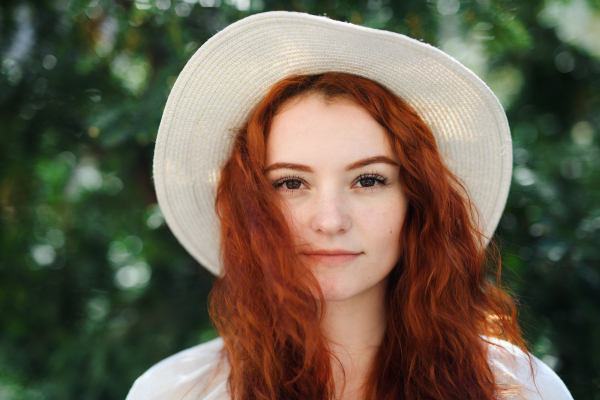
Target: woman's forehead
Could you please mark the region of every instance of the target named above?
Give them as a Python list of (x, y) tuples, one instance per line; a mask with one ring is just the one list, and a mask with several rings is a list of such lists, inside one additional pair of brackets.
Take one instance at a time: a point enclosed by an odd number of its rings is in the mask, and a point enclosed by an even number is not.
[(318, 93), (297, 99), (288, 105), (274, 118), (267, 142), (267, 166), (274, 163), (284, 162), (320, 166), (337, 166), (342, 167), (355, 161), (369, 157), (384, 156), (395, 158), (388, 140), (386, 130), (361, 106), (344, 98), (334, 101), (325, 101)]

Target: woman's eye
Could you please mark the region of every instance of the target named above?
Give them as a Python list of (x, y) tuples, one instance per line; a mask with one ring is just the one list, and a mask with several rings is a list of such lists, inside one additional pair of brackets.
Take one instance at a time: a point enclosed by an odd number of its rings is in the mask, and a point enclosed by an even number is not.
[(287, 190), (288, 191), (292, 191), (305, 188), (304, 182), (301, 178), (295, 177), (285, 177), (280, 179), (273, 183), (273, 187), (277, 189)]
[(359, 182), (361, 187), (371, 187), (376, 185), (377, 181), (373, 178), (362, 178), (357, 182)]
[(380, 175), (362, 175), (357, 178), (355, 185), (361, 188), (369, 188), (377, 186), (382, 184), (386, 186), (388, 179)]
[(302, 184), (300, 181), (296, 180), (289, 180), (283, 183), (288, 190), (293, 190), (300, 189), (300, 188)]

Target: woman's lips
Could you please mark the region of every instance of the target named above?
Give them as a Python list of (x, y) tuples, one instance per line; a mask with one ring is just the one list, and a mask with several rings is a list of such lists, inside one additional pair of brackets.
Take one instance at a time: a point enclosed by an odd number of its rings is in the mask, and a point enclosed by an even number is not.
[(316, 263), (327, 265), (334, 265), (347, 263), (352, 261), (361, 255), (363, 253), (359, 253), (341, 250), (322, 250), (318, 251), (303, 252), (305, 253), (302, 253), (312, 261)]

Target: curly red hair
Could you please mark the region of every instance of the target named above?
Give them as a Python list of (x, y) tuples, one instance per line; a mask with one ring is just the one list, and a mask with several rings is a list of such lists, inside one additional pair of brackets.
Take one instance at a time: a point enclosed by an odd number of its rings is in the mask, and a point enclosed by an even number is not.
[(495, 399), (501, 393), (487, 360), (487, 345), (482, 336), (501, 337), (526, 350), (517, 321), (514, 301), (500, 286), (500, 258), (498, 252), (482, 246), (484, 239), (475, 222), (476, 213), (459, 181), (446, 167), (438, 151), (432, 132), (412, 108), (382, 85), (362, 77), (333, 72), (324, 74), (291, 76), (275, 84), (237, 135), (231, 156), (223, 168), (218, 188), (216, 205), (221, 223), (221, 250), (224, 275), (217, 279), (210, 298), (211, 317), (225, 344), (224, 354), (230, 365), (229, 389), (233, 399), (295, 399), (328, 400), (334, 398), (331, 357), (327, 342), (319, 330), (322, 296), (314, 278), (296, 257), (292, 236), (276, 194), (264, 175), (267, 139), (273, 118), (284, 103), (293, 97), (315, 93), (329, 101), (342, 95), (363, 107), (386, 129), (391, 147), (400, 161), (400, 180), (409, 203), (401, 235), (401, 256), (387, 283), (387, 323), (384, 337), (364, 389), (364, 399)]

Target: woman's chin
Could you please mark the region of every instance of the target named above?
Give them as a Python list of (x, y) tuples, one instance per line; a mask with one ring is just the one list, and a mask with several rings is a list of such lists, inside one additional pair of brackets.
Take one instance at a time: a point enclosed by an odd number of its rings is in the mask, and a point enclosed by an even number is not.
[(316, 278), (322, 292), (325, 302), (341, 302), (360, 299), (364, 302), (371, 295), (378, 297), (385, 291), (385, 286), (386, 276), (379, 279), (373, 279), (369, 277), (360, 278), (352, 276), (348, 277), (331, 276), (316, 274)]
[(357, 295), (358, 290), (354, 289), (350, 283), (338, 278), (326, 277), (319, 277), (318, 275), (317, 280), (320, 286), (323, 296), (323, 297), (326, 302), (335, 301), (344, 301), (348, 300)]

